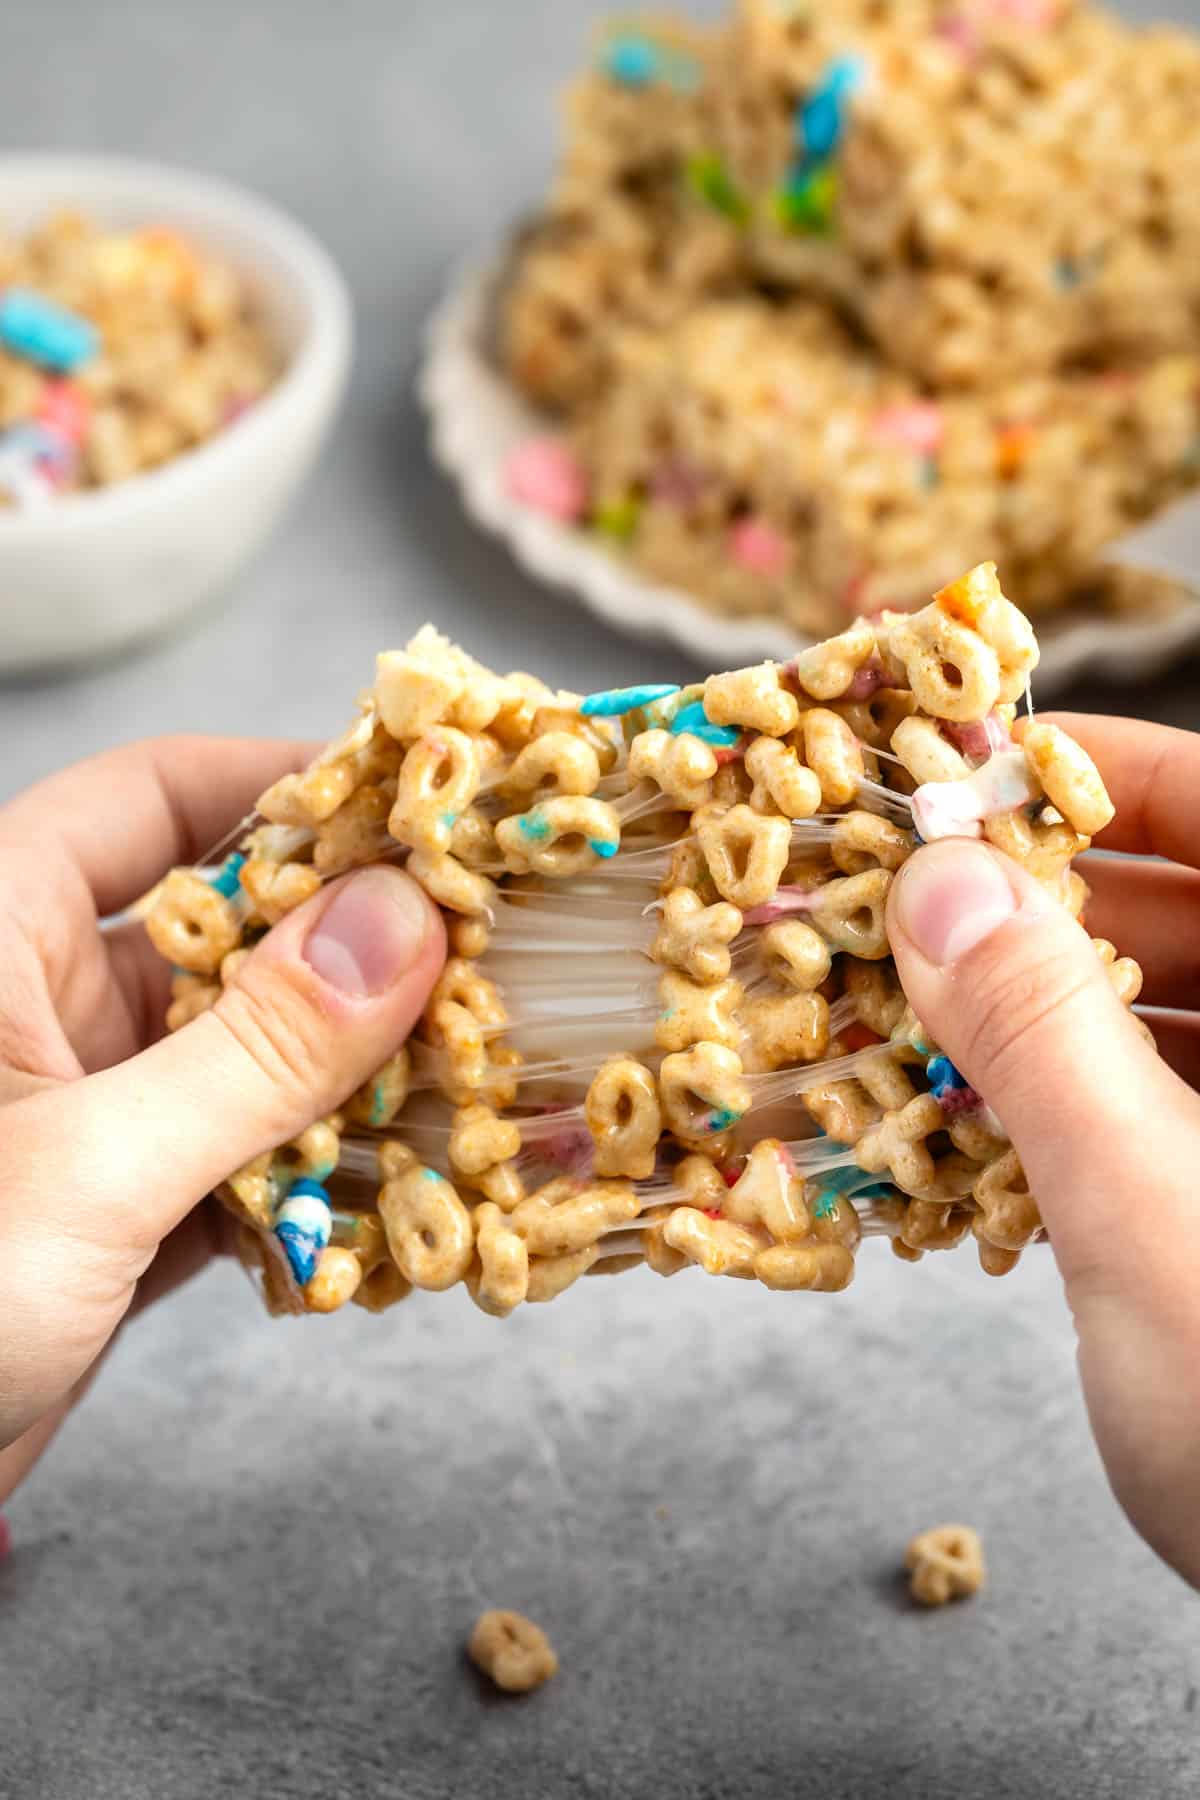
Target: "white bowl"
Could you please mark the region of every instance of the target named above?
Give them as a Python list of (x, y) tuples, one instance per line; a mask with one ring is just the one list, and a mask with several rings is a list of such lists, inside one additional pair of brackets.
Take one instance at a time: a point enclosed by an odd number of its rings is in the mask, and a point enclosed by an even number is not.
[(345, 286), (331, 259), (309, 234), (270, 205), (222, 182), (152, 163), (103, 156), (32, 153), (0, 156), (0, 225), (24, 230), (56, 207), (70, 206), (117, 229), (158, 222), (175, 228), (234, 267), (249, 285), (286, 367), (277, 384), (246, 414), (205, 444), (125, 483), (66, 496), (35, 513), (0, 510), (0, 673), (39, 670), (94, 658), (158, 632), (215, 593), (267, 537), (311, 466), (345, 389), (352, 342), (351, 306)]

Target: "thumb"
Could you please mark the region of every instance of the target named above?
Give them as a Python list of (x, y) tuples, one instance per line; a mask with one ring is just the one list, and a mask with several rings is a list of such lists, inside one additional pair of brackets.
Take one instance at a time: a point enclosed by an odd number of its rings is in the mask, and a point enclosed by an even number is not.
[(1015, 863), (977, 841), (948, 839), (922, 849), (900, 870), (890, 895), (888, 926), (900, 979), (918, 1019), (1000, 1117), (1020, 1157), (1068, 1282), (1129, 1251), (1131, 1196), (1145, 1180), (1145, 1141), (1149, 1120), (1196, 1129), (1200, 1112), (1189, 1089), (1167, 1068), (1119, 1000), (1086, 932), (1044, 888)]
[(445, 937), (439, 913), (418, 886), (400, 870), (378, 867), (348, 875), (291, 913), (260, 942), (212, 1010), (125, 1063), (80, 1082), (33, 1096), (6, 1110), (4, 1127), (25, 1145), (30, 1175), (35, 1170), (41, 1223), (104, 1246), (151, 1250), (203, 1195), (255, 1156), (295, 1136), (341, 1103), (398, 1049), (420, 1015), (444, 959)]
[(1200, 1395), (1200, 1312), (1194, 1302), (1194, 1271), (1200, 1264), (1200, 1213), (1194, 1205), (1192, 1172), (1200, 1159), (1200, 1100), (1161, 1060), (1121, 1005), (1084, 930), (1021, 868), (977, 842), (948, 840), (921, 849), (901, 870), (890, 894), (889, 931), (902, 983), (921, 1022), (999, 1115), (1011, 1137), (1049, 1233), (1078, 1327), (1080, 1370), (1093, 1426), (1115, 1493), (1149, 1543), (1200, 1586), (1200, 1547), (1194, 1523), (1200, 1492), (1200, 1451), (1194, 1427)]

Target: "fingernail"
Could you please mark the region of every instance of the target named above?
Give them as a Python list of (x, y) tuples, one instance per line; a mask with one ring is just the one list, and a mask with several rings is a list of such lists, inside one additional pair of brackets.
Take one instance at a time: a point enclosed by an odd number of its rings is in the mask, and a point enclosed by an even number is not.
[(428, 926), (428, 908), (417, 886), (398, 872), (376, 869), (357, 874), (340, 889), (309, 935), (303, 953), (306, 961), (328, 984), (348, 995), (362, 997), (381, 995), (411, 968), (421, 952)]
[(929, 962), (943, 968), (960, 960), (1015, 914), (1019, 903), (1001, 866), (980, 844), (956, 839), (924, 848), (905, 867), (897, 885), (896, 908), (899, 926)]

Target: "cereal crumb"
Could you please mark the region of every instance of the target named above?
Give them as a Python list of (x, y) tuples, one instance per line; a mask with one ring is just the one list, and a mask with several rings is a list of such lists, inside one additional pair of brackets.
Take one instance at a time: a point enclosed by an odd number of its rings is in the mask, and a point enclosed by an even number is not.
[(953, 1600), (970, 1597), (982, 1588), (987, 1577), (981, 1540), (972, 1528), (958, 1524), (944, 1524), (919, 1534), (909, 1543), (905, 1558), (905, 1567), (910, 1573), (910, 1589), (913, 1599), (923, 1606), (940, 1607)]
[(544, 1631), (522, 1614), (510, 1611), (491, 1610), (483, 1613), (476, 1624), (468, 1642), (467, 1653), (473, 1663), (501, 1690), (514, 1693), (528, 1692), (542, 1685), (556, 1674), (559, 1666), (557, 1656)]

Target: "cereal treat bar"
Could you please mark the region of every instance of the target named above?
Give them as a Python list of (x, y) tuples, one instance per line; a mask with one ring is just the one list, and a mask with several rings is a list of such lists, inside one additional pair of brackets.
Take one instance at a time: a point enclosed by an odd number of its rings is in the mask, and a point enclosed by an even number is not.
[(563, 423), (559, 434), (518, 445), (504, 474), (515, 503), (599, 533), (651, 575), (724, 612), (783, 618), (806, 633), (837, 630), (858, 613), (907, 606), (983, 555), (995, 555), (1033, 613), (1081, 598), (1116, 599), (1103, 548), (1200, 478), (1200, 48), (1175, 32), (1136, 32), (1066, 0), (834, 0), (823, 6), (741, 0), (728, 24), (704, 29), (653, 19), (601, 33), (591, 68), (571, 92), (565, 155), (545, 212), (521, 245), (499, 298), (500, 354), (519, 388)]
[(542, 405), (570, 410), (600, 390), (608, 373), (610, 332), (622, 322), (664, 326), (683, 314), (694, 300), (737, 284), (747, 274), (740, 208), (724, 190), (711, 148), (716, 132), (717, 69), (728, 50), (724, 34), (676, 20), (656, 20), (653, 32), (605, 30), (598, 36), (594, 66), (567, 92), (565, 152), (544, 212), (524, 235), (514, 274), (500, 300), (500, 336), (504, 359), (525, 392)]
[(542, 228), (507, 300), (507, 354), (516, 377), (535, 398), (571, 405), (596, 385), (612, 320), (664, 322), (707, 293), (754, 281), (777, 294), (827, 292), (852, 314), (890, 362), (929, 383), (979, 388), (1022, 374), (1133, 361), (1195, 346), (1200, 320), (1200, 44), (1178, 29), (1133, 30), (1101, 11), (1061, 0), (849, 0), (738, 0), (729, 25), (687, 33), (689, 79), (680, 94), (673, 49), (685, 28), (651, 18), (634, 34), (616, 27), (601, 39), (592, 70), (573, 92), (563, 164)]
[(153, 227), (129, 231), (104, 230), (75, 213), (58, 213), (24, 236), (0, 234), (0, 509), (36, 510), (64, 492), (113, 484), (160, 465), (207, 440), (239, 417), (274, 383), (279, 365), (240, 277), (170, 229)]
[[(1032, 629), (984, 563), (916, 612), (863, 620), (792, 661), (726, 672), (690, 687), (651, 685), (585, 696), (553, 691), (529, 674), (492, 675), (427, 626), (403, 651), (383, 654), (352, 728), (309, 767), (270, 788), (237, 851), (217, 870), (176, 871), (165, 880), (147, 927), (175, 971), (169, 1025), (176, 1029), (215, 1001), (257, 937), (328, 878), (371, 860), (401, 861), (447, 914), (451, 953), (414, 1038), (333, 1116), (231, 1176), (222, 1197), (242, 1222), (241, 1246), (274, 1312), (330, 1312), (349, 1300), (378, 1312), (419, 1288), (442, 1292), (461, 1283), (490, 1315), (555, 1298), (582, 1276), (647, 1265), (664, 1277), (691, 1266), (783, 1290), (845, 1289), (863, 1237), (886, 1237), (905, 1262), (974, 1237), (984, 1269), (1002, 1275), (1041, 1231), (1039, 1212), (1003, 1126), (911, 1014), (889, 953), (884, 910), (893, 875), (919, 842), (948, 834), (986, 836), (1080, 915), (1088, 893), (1071, 862), (1113, 815), (1101, 778), (1081, 748), (1054, 726), (1014, 716), (1039, 655)], [(1117, 993), (1131, 1004), (1141, 983), (1137, 965), (1096, 941)]]
[(1015, 371), (1043, 372), (1085, 361), (1121, 362), (1195, 345), (1200, 319), (1200, 44), (1179, 29), (1134, 30), (1101, 10), (1062, 0), (840, 0), (818, 6), (789, 0), (738, 0), (723, 71), (717, 146), (729, 185), (742, 196), (755, 266), (784, 285), (823, 283), (850, 307), (891, 361), (928, 381), (979, 387)]
[(771, 614), (816, 635), (883, 608), (907, 609), (990, 550), (1034, 611), (1058, 606), (1093, 580), (1105, 545), (1194, 482), (1200, 436), (1200, 355), (1163, 357), (1119, 379), (1103, 374), (1031, 378), (983, 392), (931, 396), (854, 339), (826, 306), (799, 301), (782, 310), (757, 298), (704, 302), (667, 331), (627, 331), (614, 337), (610, 386), (556, 446), (524, 446), (510, 474), (554, 454), (570, 473), (576, 517), (591, 519), (649, 575), (725, 613)]

